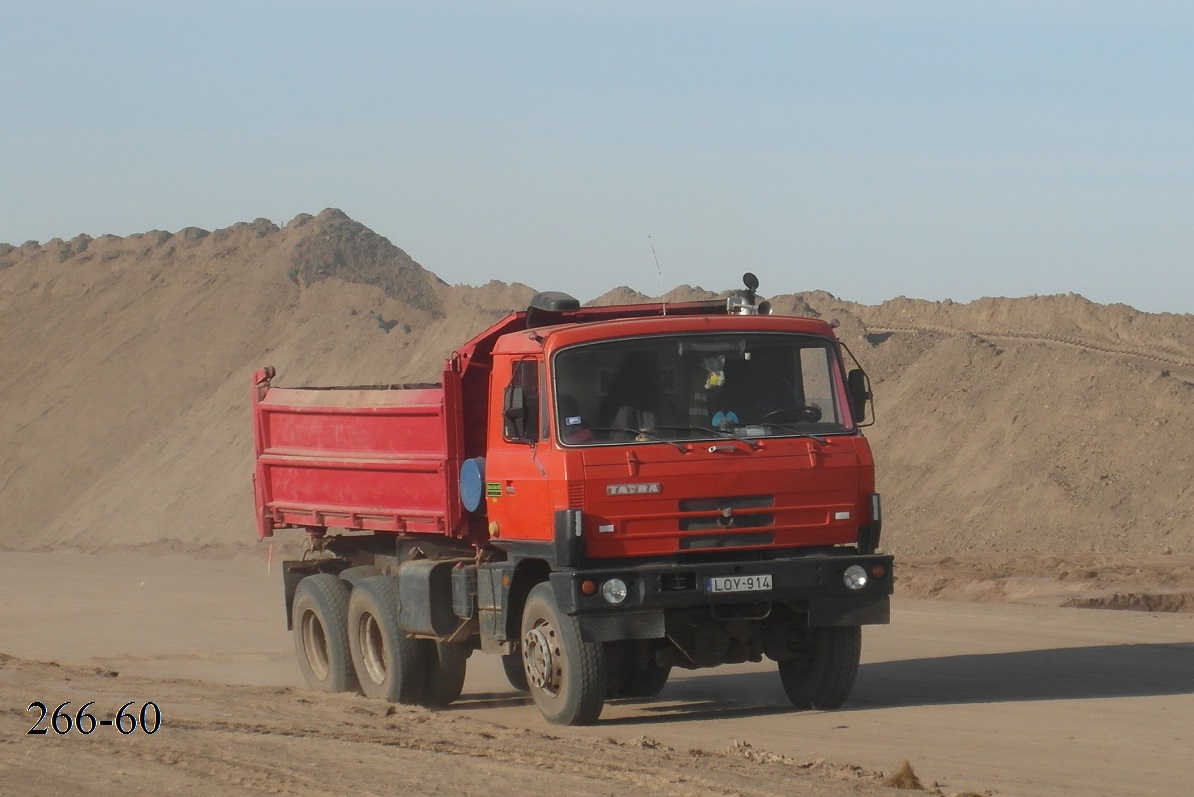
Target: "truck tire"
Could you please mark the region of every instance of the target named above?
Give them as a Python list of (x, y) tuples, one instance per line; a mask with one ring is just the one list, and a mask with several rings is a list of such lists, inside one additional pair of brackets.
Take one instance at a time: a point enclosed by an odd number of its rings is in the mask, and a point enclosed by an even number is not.
[(663, 667), (653, 664), (644, 670), (631, 670), (617, 693), (618, 698), (649, 698), (657, 696), (667, 683), (672, 668), (668, 666)]
[(356, 691), (357, 683), (350, 653), (347, 629), (347, 609), (349, 590), (335, 575), (321, 573), (305, 577), (298, 584), (292, 603), (293, 630), (297, 661), (305, 681), (311, 689), (328, 692)]
[(551, 723), (561, 725), (586, 725), (595, 723), (605, 705), (606, 673), (604, 653), (601, 643), (583, 641), (577, 619), (559, 612), (551, 585), (546, 582), (535, 586), (529, 593), (522, 616), (522, 654), (528, 679), (529, 690), (542, 715)]
[(502, 664), (506, 677), (511, 687), (520, 692), (529, 692), (529, 686), (524, 663), (520, 652), (501, 656)]
[(625, 640), (617, 640), (603, 643), (606, 671), (606, 699), (613, 699), (622, 697), (622, 691), (630, 676), (633, 668), (633, 643)]
[(427, 643), (425, 656), (428, 663), (425, 705), (432, 707), (446, 707), (461, 696), (465, 679), (467, 662), (471, 649), (464, 644), (435, 642), (430, 640), (422, 640)]
[(348, 605), (348, 635), (353, 665), (363, 692), (366, 696), (394, 703), (417, 704), (424, 698), (427, 678), (426, 648), (417, 640), (406, 636), (399, 623), (397, 579), (387, 576), (372, 576), (359, 581), (352, 590)]
[(350, 567), (340, 572), (338, 576), (348, 587), (350, 591), (357, 583), (365, 578), (374, 576), (381, 575), (381, 571), (376, 566), (369, 565)]
[(847, 699), (853, 687), (858, 670), (861, 650), (861, 626), (811, 628), (806, 631), (807, 654), (779, 662), (778, 668), (785, 691), (794, 706), (799, 709), (829, 710), (839, 708)]
[(644, 659), (637, 651), (634, 642), (624, 640), (604, 643), (607, 677), (606, 698), (648, 698), (656, 696), (666, 684), (671, 672), (671, 666), (661, 667)]

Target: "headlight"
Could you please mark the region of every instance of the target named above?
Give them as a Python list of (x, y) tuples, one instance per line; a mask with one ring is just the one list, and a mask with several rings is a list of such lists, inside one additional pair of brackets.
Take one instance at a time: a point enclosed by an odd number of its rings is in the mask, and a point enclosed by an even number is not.
[(619, 605), (626, 600), (628, 593), (628, 589), (626, 584), (622, 579), (616, 578), (611, 578), (602, 584), (602, 595), (605, 600), (612, 605)]
[(844, 571), (843, 578), (846, 587), (852, 590), (858, 590), (863, 588), (868, 582), (868, 573), (861, 565), (852, 565)]

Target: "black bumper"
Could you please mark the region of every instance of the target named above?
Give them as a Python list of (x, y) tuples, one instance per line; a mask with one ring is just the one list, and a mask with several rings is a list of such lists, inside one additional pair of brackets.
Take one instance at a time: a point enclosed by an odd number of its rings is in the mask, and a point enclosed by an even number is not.
[[(551, 581), (560, 609), (579, 618), (585, 635), (602, 641), (660, 638), (664, 636), (664, 615), (669, 611), (708, 607), (713, 613), (720, 607), (781, 603), (806, 616), (809, 626), (845, 626), (889, 623), (889, 600), (893, 585), (893, 558), (889, 555), (848, 554), (793, 556), (762, 561), (685, 564), (648, 564), (620, 567), (606, 562), (597, 567), (552, 572)], [(713, 592), (709, 580), (738, 577), (740, 585), (764, 575), (772, 577), (770, 590), (735, 592)], [(621, 578), (628, 586), (628, 597), (619, 606), (611, 606), (601, 595), (601, 584), (613, 577)], [(859, 565), (871, 576), (864, 587), (852, 591), (844, 582), (843, 573), (852, 565)], [(589, 579), (597, 584), (596, 595), (583, 595), (580, 584)], [(876, 566), (881, 569), (881, 576), (874, 576)]]

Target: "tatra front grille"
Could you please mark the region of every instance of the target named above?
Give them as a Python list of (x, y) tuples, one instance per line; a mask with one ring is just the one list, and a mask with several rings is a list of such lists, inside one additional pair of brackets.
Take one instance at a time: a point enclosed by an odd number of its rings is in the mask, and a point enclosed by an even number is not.
[(691, 513), (691, 516), (679, 518), (679, 528), (683, 531), (701, 531), (726, 529), (758, 528), (776, 525), (774, 515), (755, 511), (774, 507), (774, 496), (738, 496), (734, 497), (686, 499), (679, 502), (680, 513)]

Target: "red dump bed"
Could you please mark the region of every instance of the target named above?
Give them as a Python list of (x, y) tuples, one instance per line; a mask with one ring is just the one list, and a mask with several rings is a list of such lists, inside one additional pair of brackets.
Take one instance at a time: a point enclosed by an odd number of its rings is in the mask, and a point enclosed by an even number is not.
[(407, 388), (272, 388), (273, 369), (260, 369), (254, 374), (253, 407), (256, 462), (255, 481), (259, 537), (272, 536), (274, 527), (285, 525), (459, 535), (462, 511), (458, 497), (458, 477), (462, 456), (455, 406), (442, 386)]

